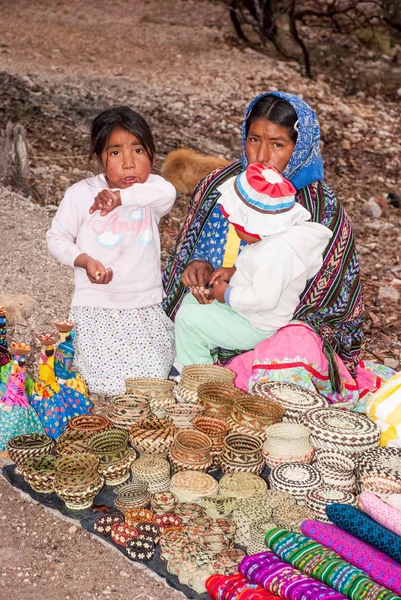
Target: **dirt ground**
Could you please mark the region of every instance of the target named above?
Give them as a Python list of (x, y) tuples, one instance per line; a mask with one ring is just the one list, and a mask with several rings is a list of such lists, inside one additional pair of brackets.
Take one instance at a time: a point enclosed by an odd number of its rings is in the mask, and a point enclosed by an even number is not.
[[(326, 179), (344, 203), (351, 218), (359, 248), (366, 306), (364, 359), (375, 358), (399, 368), (401, 345), (400, 303), (401, 281), (401, 211), (394, 196), (400, 199), (401, 137), (400, 108), (401, 70), (385, 56), (369, 67), (356, 56), (345, 72), (324, 71), (313, 81), (305, 80), (297, 63), (286, 63), (276, 57), (264, 57), (233, 42), (231, 29), (222, 5), (205, 0), (115, 0), (111, 3), (88, 0), (49, 1), (0, 0), (0, 130), (8, 120), (21, 122), (27, 130), (31, 174), (26, 186), (17, 194), (8, 187), (0, 187), (1, 294), (27, 293), (34, 299), (31, 317), (10, 328), (10, 337), (34, 345), (30, 367), (34, 370), (38, 348), (33, 332), (53, 328), (54, 319), (67, 317), (72, 288), (72, 272), (48, 255), (44, 235), (66, 188), (87, 174), (88, 123), (99, 111), (114, 104), (130, 104), (148, 119), (153, 131), (158, 151), (157, 171), (167, 151), (183, 146), (235, 160), (239, 156), (241, 119), (247, 102), (262, 91), (279, 89), (300, 94), (317, 110), (321, 125)], [(177, 592), (170, 590), (86, 533), (23, 498), (0, 478), (0, 597), (11, 600), (90, 599), (108, 597), (125, 600), (179, 597)], [(188, 198), (181, 196), (161, 227), (162, 255), (165, 261), (185, 214)]]

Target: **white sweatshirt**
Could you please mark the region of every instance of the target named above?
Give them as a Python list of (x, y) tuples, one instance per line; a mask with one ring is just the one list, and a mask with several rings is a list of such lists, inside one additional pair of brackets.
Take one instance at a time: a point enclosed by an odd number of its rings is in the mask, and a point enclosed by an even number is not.
[(85, 253), (113, 270), (113, 278), (109, 284), (94, 284), (89, 281), (85, 269), (75, 266), (75, 291), (72, 301), (72, 306), (94, 306), (102, 308), (135, 308), (149, 306), (161, 302), (163, 295), (161, 277), (159, 223), (161, 217), (168, 213), (175, 201), (176, 193), (174, 186), (158, 175), (151, 174), (145, 183), (136, 183), (128, 188), (120, 190), (122, 206), (118, 207), (105, 216), (100, 216), (100, 210), (90, 214), (89, 209), (100, 191), (108, 188), (104, 175), (87, 178), (68, 188), (53, 220), (51, 229), (47, 233), (48, 250), (62, 263), (73, 267), (78, 255)]
[(304, 221), (291, 227), (282, 233), (266, 237), (259, 242), (246, 246), (239, 255), (235, 264), (236, 270), (225, 293), (226, 303), (255, 327), (265, 331), (275, 331), (288, 324), (291, 320), (307, 281), (314, 277), (320, 269), (323, 261), (322, 254), (332, 236), (332, 231), (321, 224)]

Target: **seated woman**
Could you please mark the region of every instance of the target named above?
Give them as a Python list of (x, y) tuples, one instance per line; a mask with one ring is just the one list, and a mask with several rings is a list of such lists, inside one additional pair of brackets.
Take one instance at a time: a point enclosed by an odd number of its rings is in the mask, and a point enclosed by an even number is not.
[[(274, 92), (258, 95), (247, 108), (242, 128), (242, 161), (211, 173), (199, 183), (190, 203), (188, 214), (167, 265), (164, 277), (164, 285), (167, 296), (164, 305), (168, 315), (173, 319), (188, 288), (201, 305), (212, 301), (208, 287), (214, 271), (220, 267), (232, 267), (238, 254), (245, 245), (238, 237), (217, 206), (220, 195), (218, 187), (252, 163), (260, 163), (267, 167), (275, 167), (296, 188), (296, 200), (312, 214), (311, 220), (326, 226), (334, 233), (323, 255), (323, 264), (319, 272), (307, 282), (293, 317), (294, 321), (257, 345), (256, 349), (239, 356), (230, 362), (230, 366), (237, 374), (236, 385), (244, 389), (250, 388), (257, 381), (267, 379), (294, 382), (320, 391), (333, 402), (354, 400), (358, 395), (356, 377), (362, 338), (363, 307), (358, 258), (349, 221), (341, 204), (323, 179), (324, 173), (320, 150), (320, 130), (316, 114), (303, 100), (291, 94)], [(378, 388), (381, 380), (364, 371), (363, 391)], [(233, 357), (233, 353), (219, 349), (219, 361), (224, 362)]]

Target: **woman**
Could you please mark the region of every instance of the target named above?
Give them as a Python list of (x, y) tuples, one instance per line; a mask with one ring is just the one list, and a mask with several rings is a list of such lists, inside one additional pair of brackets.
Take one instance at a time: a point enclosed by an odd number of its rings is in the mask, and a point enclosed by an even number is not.
[[(216, 206), (219, 195), (216, 188), (227, 179), (236, 175), (250, 163), (256, 162), (277, 168), (297, 189), (297, 201), (310, 211), (313, 221), (321, 223), (333, 231), (333, 236), (325, 252), (322, 269), (306, 286), (294, 316), (296, 324), (288, 326), (257, 346), (257, 356), (251, 351), (233, 360), (229, 366), (238, 373), (237, 385), (244, 388), (246, 379), (251, 377), (255, 361), (265, 366), (280, 361), (285, 371), (294, 360), (308, 373), (317, 348), (323, 357), (324, 382), (329, 381), (330, 392), (345, 399), (344, 384), (356, 388), (355, 378), (362, 338), (363, 305), (357, 253), (349, 221), (342, 206), (328, 186), (323, 181), (324, 172), (320, 151), (320, 130), (316, 114), (303, 100), (291, 94), (272, 92), (259, 95), (251, 102), (246, 111), (242, 129), (242, 160), (228, 167), (213, 172), (200, 182), (191, 201), (187, 217), (165, 271), (164, 284), (167, 296), (164, 304), (167, 314), (173, 319), (188, 286), (200, 303), (212, 302), (207, 286), (213, 271), (220, 266), (232, 266), (244, 243), (239, 241)], [(231, 355), (223, 350), (219, 354), (219, 360), (227, 360)], [(281, 346), (285, 347), (287, 356), (282, 356)]]

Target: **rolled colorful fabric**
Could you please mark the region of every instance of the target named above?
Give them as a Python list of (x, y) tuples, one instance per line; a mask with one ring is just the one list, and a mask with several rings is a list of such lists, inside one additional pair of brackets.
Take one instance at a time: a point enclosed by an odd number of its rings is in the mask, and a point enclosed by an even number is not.
[(301, 529), (302, 533), (331, 549), (354, 566), (363, 570), (376, 582), (401, 595), (401, 566), (396, 562), (380, 551), (342, 530), (335, 525), (323, 523), (319, 521), (309, 520), (305, 520), (301, 525)]
[(208, 578), (205, 584), (209, 596), (214, 600), (278, 600), (277, 596), (271, 593), (258, 584), (254, 583), (240, 573), (227, 576), (215, 574)]
[(399, 536), (401, 536), (401, 513), (397, 510), (386, 503), (371, 492), (363, 492), (359, 497), (360, 502), (361, 502), (365, 512), (376, 521), (376, 522), (385, 527)]
[(277, 528), (267, 532), (265, 539), (266, 545), (281, 558), (306, 574), (336, 590), (352, 600), (360, 600), (370, 598), (377, 600), (401, 600), (401, 597), (378, 584), (368, 577), (364, 571), (353, 566), (330, 549), (303, 535)]
[(353, 506), (341, 504), (333, 504), (326, 507), (326, 513), (329, 519), (341, 529), (351, 534), (370, 545), (380, 550), (399, 563), (401, 563), (401, 538), (381, 525), (377, 523), (370, 517)]
[(238, 568), (241, 574), (242, 574), (255, 583), (259, 583), (264, 588), (274, 594), (287, 600), (345, 600), (344, 595), (305, 575), (282, 560), (272, 552), (262, 553), (245, 557), (241, 562)]

